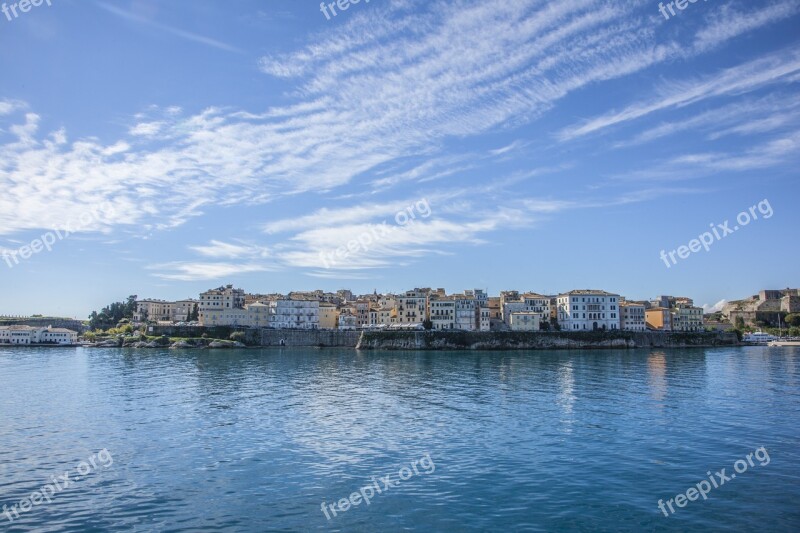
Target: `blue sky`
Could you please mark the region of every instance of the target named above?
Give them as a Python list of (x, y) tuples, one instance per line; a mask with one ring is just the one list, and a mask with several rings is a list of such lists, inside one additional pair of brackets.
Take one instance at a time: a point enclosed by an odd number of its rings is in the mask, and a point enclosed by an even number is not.
[[(603, 288), (638, 300), (662, 294), (687, 295), (701, 305), (747, 296), (761, 289), (800, 285), (797, 247), (800, 135), (800, 2), (793, 0), (695, 2), (666, 19), (654, 1), (540, 0), (375, 0), (357, 3), (327, 19), (317, 1), (54, 1), (0, 19), (0, 254), (0, 315), (41, 313), (85, 317), (90, 311), (131, 294), (169, 299), (195, 297), (203, 290), (231, 282), (252, 292), (350, 288), (357, 292), (400, 291), (419, 286), (554, 293), (577, 288)], [(659, 252), (677, 250), (705, 232), (766, 199), (771, 209), (735, 232), (667, 266)], [(21, 259), (20, 250), (49, 232), (54, 243)]]

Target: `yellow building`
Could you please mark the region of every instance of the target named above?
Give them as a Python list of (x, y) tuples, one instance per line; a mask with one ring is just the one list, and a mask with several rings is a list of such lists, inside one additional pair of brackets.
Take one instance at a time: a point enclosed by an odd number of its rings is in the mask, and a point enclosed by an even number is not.
[(334, 304), (320, 303), (319, 310), (319, 327), (322, 329), (336, 329), (338, 326), (338, 320), (339, 312)]
[(650, 329), (665, 331), (672, 331), (672, 314), (669, 308), (663, 307), (656, 307), (646, 310), (646, 319), (647, 327)]

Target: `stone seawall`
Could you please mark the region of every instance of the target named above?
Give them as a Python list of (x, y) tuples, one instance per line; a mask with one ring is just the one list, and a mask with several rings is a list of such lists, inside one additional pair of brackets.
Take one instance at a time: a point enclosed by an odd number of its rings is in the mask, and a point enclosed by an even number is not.
[(364, 331), (356, 349), (410, 350), (468, 350), (561, 349), (662, 348), (733, 346), (739, 344), (736, 334), (719, 332), (705, 333), (624, 332), (620, 331), (586, 332), (477, 332), (455, 331), (451, 332), (411, 331)]
[(261, 332), (261, 346), (295, 346), (300, 347), (304, 346), (327, 347), (347, 347), (354, 348), (357, 344), (362, 332), (349, 330), (309, 330), (263, 329)]

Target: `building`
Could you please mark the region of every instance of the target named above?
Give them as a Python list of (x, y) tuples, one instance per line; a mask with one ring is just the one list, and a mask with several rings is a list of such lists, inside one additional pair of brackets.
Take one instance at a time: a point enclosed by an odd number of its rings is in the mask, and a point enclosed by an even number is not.
[(320, 302), (317, 300), (298, 300), (281, 299), (269, 302), (269, 327), (275, 329), (319, 329), (319, 306)]
[(432, 330), (451, 330), (455, 329), (456, 302), (452, 299), (441, 299), (435, 298), (430, 301), (430, 319), (433, 325)]
[(170, 321), (172, 314), (172, 302), (168, 302), (164, 300), (152, 299), (136, 300), (136, 308), (133, 315), (133, 322), (160, 321)]
[(479, 309), (474, 296), (468, 291), (463, 294), (452, 295), (455, 305), (455, 317), (454, 325), (455, 329), (465, 331), (474, 331), (478, 329), (479, 317)]
[[(667, 331), (674, 331), (693, 332), (704, 331), (704, 326), (703, 322), (704, 312), (702, 308), (694, 306), (694, 301), (690, 298), (663, 295), (649, 302), (648, 311), (653, 310), (654, 312), (647, 315), (647, 321), (649, 329), (657, 329)], [(669, 320), (664, 316), (660, 316), (659, 313), (663, 313), (662, 309), (668, 309), (671, 314)]]
[(362, 300), (364, 299), (356, 301), (355, 306), (358, 327), (361, 328), (370, 325), (370, 316), (371, 304), (369, 300)]
[(231, 309), (221, 309), (206, 312), (202, 319), (202, 325), (207, 327), (216, 326), (245, 327), (249, 327), (250, 323), (250, 318), (248, 310), (243, 308), (233, 308)]
[[(245, 300), (245, 295), (243, 289), (234, 289), (232, 285), (210, 290), (200, 294), (199, 305), (199, 320), (202, 325), (232, 325), (224, 322), (229, 319), (224, 316), (223, 311), (237, 310), (244, 310)], [(238, 318), (239, 313), (230, 313), (227, 315), (236, 315)]]
[[(394, 303), (390, 305), (385, 305), (380, 307), (377, 312), (377, 324), (382, 325), (389, 326), (397, 322), (397, 310)], [(395, 300), (390, 300), (393, 302)]]
[(404, 295), (397, 297), (397, 324), (416, 324), (421, 323), (428, 318), (427, 309), (428, 311), (428, 297), (429, 289), (417, 289), (411, 291), (407, 291)]
[(561, 294), (557, 297), (558, 315), (558, 320), (562, 329), (568, 331), (618, 330), (620, 326), (619, 307), (620, 295), (599, 290), (574, 290), (569, 292)]
[(625, 331), (647, 331), (646, 314), (646, 306), (644, 302), (625, 301), (623, 298), (620, 304), (621, 329)]
[(670, 309), (666, 307), (653, 307), (646, 310), (646, 325), (648, 329), (653, 330), (666, 331), (668, 332), (673, 330), (672, 325), (672, 314)]
[(502, 320), (502, 310), (500, 301), (500, 297), (489, 297), (487, 300), (487, 306), (489, 310), (489, 314), (490, 320)]
[(71, 345), (77, 343), (78, 337), (78, 333), (69, 329), (46, 327), (48, 328), (26, 326), (22, 325), (0, 326), (0, 344), (19, 345), (44, 344)]
[(269, 305), (258, 301), (245, 305), (246, 315), (246, 326), (254, 328), (265, 328), (269, 327), (270, 321)]
[(704, 331), (704, 326), (703, 322), (704, 316), (704, 309), (695, 307), (690, 299), (682, 301), (677, 301), (675, 305), (671, 310), (673, 331), (692, 332)]
[(722, 316), (735, 325), (739, 320), (746, 325), (757, 326), (761, 323), (770, 325), (774, 327), (778, 327), (778, 317), (791, 313), (800, 313), (800, 289), (787, 289), (781, 290), (762, 290), (758, 294), (746, 299), (728, 302), (722, 309)]
[(540, 327), (541, 317), (540, 313), (536, 312), (514, 312), (510, 314), (510, 323), (509, 325), (512, 331), (539, 331)]
[(321, 302), (319, 306), (319, 325), (320, 329), (336, 329), (338, 326), (338, 319), (339, 313), (335, 305), (330, 303), (323, 303)]
[(509, 327), (511, 320), (511, 314), (524, 312), (531, 313), (538, 313), (540, 326), (545, 323), (549, 324), (551, 316), (551, 297), (535, 293), (526, 293), (521, 295), (516, 291), (505, 291), (501, 294), (502, 316), (503, 320)]
[(356, 330), (358, 327), (358, 320), (356, 315), (349, 312), (344, 312), (339, 315), (338, 329), (343, 330)]

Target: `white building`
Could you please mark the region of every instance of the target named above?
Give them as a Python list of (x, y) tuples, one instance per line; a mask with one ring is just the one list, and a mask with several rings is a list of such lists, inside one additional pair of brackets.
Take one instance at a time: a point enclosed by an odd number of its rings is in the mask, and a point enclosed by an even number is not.
[(53, 327), (41, 328), (15, 325), (0, 327), (0, 344), (28, 345), (33, 344), (50, 344), (67, 345), (76, 344), (78, 339), (78, 333), (74, 331), (62, 328), (51, 328)]
[(432, 299), (430, 303), (430, 319), (433, 325), (432, 330), (450, 330), (455, 329), (455, 319), (456, 301), (449, 299)]
[(539, 313), (535, 312), (526, 312), (513, 312), (510, 316), (510, 327), (512, 331), (539, 331), (541, 318)]
[(269, 327), (275, 329), (319, 329), (319, 300), (294, 300), (280, 299), (269, 302), (269, 312), (270, 316)]
[(646, 320), (646, 305), (642, 302), (632, 302), (623, 300), (620, 304), (621, 329), (627, 331), (647, 331)]
[(455, 303), (455, 329), (466, 331), (473, 331), (478, 330), (480, 318), (480, 311), (474, 296), (469, 293), (454, 295), (452, 297)]
[(597, 290), (575, 290), (559, 295), (557, 299), (557, 311), (558, 321), (563, 331), (619, 330), (620, 324), (619, 295)]
[(348, 313), (344, 313), (339, 315), (339, 322), (338, 329), (343, 330), (354, 330), (358, 328), (358, 319), (356, 315)]

